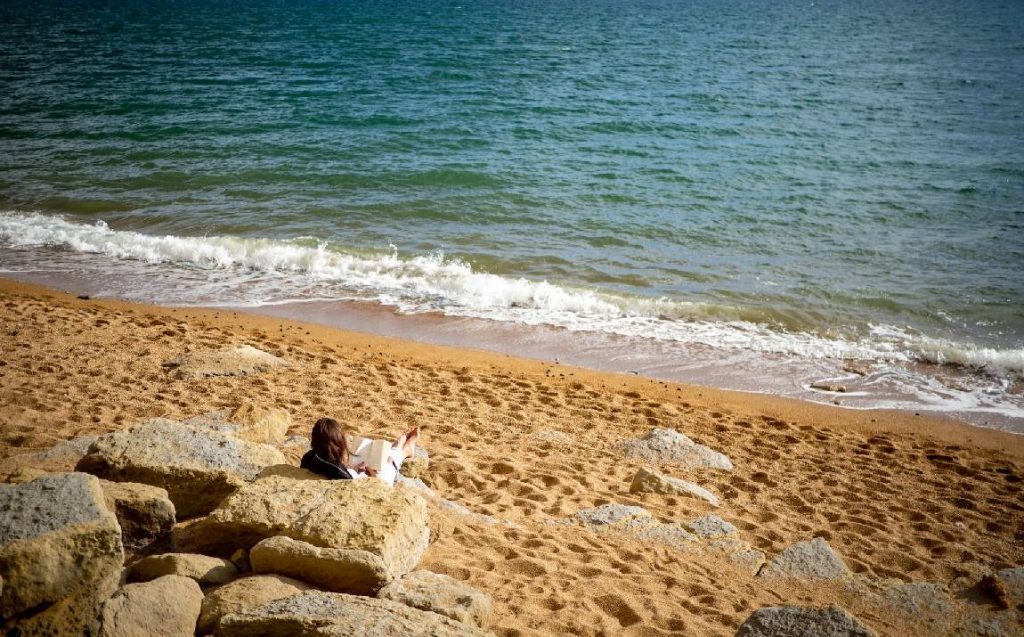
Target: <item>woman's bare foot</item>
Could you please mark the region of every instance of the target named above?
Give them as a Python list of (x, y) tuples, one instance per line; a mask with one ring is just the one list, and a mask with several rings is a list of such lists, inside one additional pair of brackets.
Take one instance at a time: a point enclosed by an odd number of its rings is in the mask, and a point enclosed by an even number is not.
[(413, 456), (416, 448), (416, 443), (420, 435), (420, 429), (417, 425), (398, 438), (394, 444), (394, 448), (399, 450), (403, 458), (408, 458)]

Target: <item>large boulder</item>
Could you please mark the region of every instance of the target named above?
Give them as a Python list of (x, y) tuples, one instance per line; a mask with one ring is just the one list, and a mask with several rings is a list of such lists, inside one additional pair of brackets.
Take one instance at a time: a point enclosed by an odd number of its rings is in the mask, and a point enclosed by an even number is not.
[(652, 470), (640, 468), (635, 475), (630, 486), (630, 493), (650, 493), (686, 496), (704, 500), (717, 507), (719, 503), (718, 497), (707, 489), (692, 482), (664, 475)]
[(440, 614), (460, 622), (474, 626), (481, 627), (487, 623), (492, 609), (492, 602), (490, 596), (460, 581), (445, 575), (423, 570), (418, 570), (388, 585), (377, 594), (379, 598), (395, 601), (411, 607)]
[(737, 632), (735, 637), (875, 637), (875, 633), (847, 612), (835, 605), (823, 609), (793, 606), (784, 607), (767, 607), (757, 610), (742, 624)]
[(130, 582), (150, 581), (168, 575), (175, 575), (189, 578), (204, 586), (222, 584), (232, 581), (240, 575), (238, 567), (232, 562), (226, 559), (197, 554), (179, 553), (169, 553), (146, 557), (136, 562), (129, 567), (127, 575)]
[(718, 469), (731, 471), (734, 465), (727, 456), (708, 447), (697, 443), (674, 429), (655, 428), (644, 438), (627, 440), (619, 445), (624, 457), (660, 463), (672, 463), (689, 468), (700, 469)]
[(0, 619), (4, 632), (16, 629), (22, 634), (81, 634), (93, 629), (102, 602), (117, 588), (124, 556), (120, 528), (114, 515), (106, 506), (99, 480), (83, 473), (55, 473), (21, 484), (0, 486)]
[(102, 436), (91, 445), (86, 456), (78, 463), (77, 469), (116, 482), (139, 482), (166, 489), (180, 519), (208, 513), (236, 489), (256, 477), (263, 467), (284, 462), (283, 454), (271, 446), (243, 441), (227, 433), (208, 427), (188, 425), (162, 418), (155, 418), (121, 431)]
[(276, 536), (257, 543), (248, 554), (254, 573), (274, 573), (299, 578), (325, 590), (363, 595), (373, 595), (391, 580), (392, 576), (382, 558), (378, 555), (365, 550), (337, 548), (323, 548), (301, 541), (282, 536)]
[(221, 619), (225, 615), (254, 609), (268, 602), (290, 596), (309, 589), (309, 585), (301, 581), (277, 575), (257, 575), (242, 578), (208, 592), (203, 600), (196, 633), (203, 635), (215, 632)]
[(320, 548), (366, 551), (380, 557), (390, 577), (400, 577), (415, 567), (426, 548), (429, 537), (426, 502), (418, 494), (401, 486), (391, 487), (380, 480), (305, 480), (283, 475), (268, 475), (240, 488), (207, 517), (194, 524), (175, 530), (175, 542), (181, 548), (207, 554), (229, 555), (239, 547), (248, 549), (267, 538), (283, 536)]
[(760, 578), (791, 579), (805, 581), (820, 581), (825, 580), (840, 581), (849, 579), (852, 575), (839, 554), (822, 538), (817, 537), (812, 540), (796, 543), (788, 547), (763, 566), (759, 574)]
[(192, 579), (175, 575), (168, 575), (149, 582), (129, 584), (118, 590), (103, 606), (99, 637), (189, 637), (194, 636), (203, 598), (203, 594), (198, 584)]
[(243, 345), (216, 350), (193, 352), (165, 362), (164, 367), (169, 369), (172, 376), (180, 379), (189, 380), (201, 379), (213, 376), (244, 376), (291, 366), (288, 361), (248, 345)]
[(126, 549), (137, 550), (143, 549), (168, 538), (176, 520), (176, 510), (165, 489), (140, 483), (100, 480), (108, 508), (115, 513), (122, 531), (122, 541)]
[(217, 633), (217, 637), (263, 637), (275, 635), (292, 635), (334, 637), (400, 635), (404, 637), (485, 637), (491, 633), (434, 613), (423, 611), (392, 601), (320, 591), (307, 591), (286, 598), (275, 600), (252, 610), (229, 614), (222, 617)]

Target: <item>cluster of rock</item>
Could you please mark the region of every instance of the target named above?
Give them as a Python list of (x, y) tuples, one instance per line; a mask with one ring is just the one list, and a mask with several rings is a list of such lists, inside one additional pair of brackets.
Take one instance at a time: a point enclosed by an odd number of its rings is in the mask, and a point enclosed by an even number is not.
[(624, 533), (642, 541), (668, 546), (683, 552), (724, 559), (740, 570), (756, 574), (765, 562), (765, 554), (753, 548), (741, 539), (735, 526), (716, 515), (709, 515), (682, 522), (662, 523), (644, 507), (613, 504), (606, 504), (601, 506), (578, 511), (571, 520), (599, 532)]
[[(978, 585), (1011, 613), (988, 613), (983, 605), (969, 603), (961, 596), (954, 597), (946, 585), (936, 582), (906, 582), (868, 578), (854, 574), (825, 539), (818, 537), (795, 543), (771, 558), (743, 541), (736, 527), (715, 514), (679, 522), (661, 522), (644, 507), (611, 503), (579, 511), (564, 523), (578, 523), (598, 532), (623, 533), (641, 541), (664, 545), (683, 552), (724, 560), (771, 586), (775, 582), (812, 588), (823, 585), (836, 587), (853, 608), (882, 613), (908, 626), (926, 625), (931, 635), (1006, 637), (1017, 634), (1024, 623), (1024, 567), (1004, 569), (988, 576)], [(876, 634), (848, 611), (835, 605), (824, 608), (792, 606), (760, 608), (743, 623), (736, 637), (786, 637), (793, 636), (870, 637)], [(645, 437), (622, 442), (618, 448), (626, 458), (687, 469), (691, 473), (702, 470), (733, 470), (730, 458), (672, 429), (654, 429)], [(632, 479), (629, 490), (633, 494), (654, 494), (693, 497), (718, 507), (720, 499), (708, 489), (687, 480), (670, 476), (649, 468), (640, 468)]]
[[(276, 447), (286, 440), (287, 413), (249, 408), (180, 422), (157, 418), (91, 441), (73, 472), (51, 473), (21, 469), (0, 490), (0, 630), (32, 634), (158, 635), (375, 634), (438, 635), (484, 635), (491, 605), (489, 596), (449, 577), (415, 569), (429, 541), (427, 506), (418, 491), (401, 486), (393, 488), (378, 480), (330, 481), (287, 464)], [(426, 471), (425, 455), (412, 462), (413, 471)]]

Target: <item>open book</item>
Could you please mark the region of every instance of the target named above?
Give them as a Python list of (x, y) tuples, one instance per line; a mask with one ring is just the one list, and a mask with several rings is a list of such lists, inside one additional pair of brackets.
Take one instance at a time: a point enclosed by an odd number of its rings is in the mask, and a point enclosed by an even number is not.
[(388, 464), (392, 447), (391, 443), (387, 441), (352, 436), (348, 439), (350, 454), (349, 467), (356, 467), (363, 463), (378, 472)]

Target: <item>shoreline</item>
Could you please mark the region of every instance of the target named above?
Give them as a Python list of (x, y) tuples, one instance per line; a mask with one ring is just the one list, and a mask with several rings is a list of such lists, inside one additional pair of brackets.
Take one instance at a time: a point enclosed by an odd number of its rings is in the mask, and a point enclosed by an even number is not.
[(314, 341), (349, 346), (357, 342), (392, 356), (408, 356), (428, 362), (441, 358), (449, 362), (472, 363), (478, 366), (506, 366), (522, 372), (550, 377), (557, 382), (577, 377), (632, 390), (682, 393), (687, 399), (703, 408), (720, 407), (762, 412), (776, 418), (811, 420), (864, 432), (894, 432), (926, 435), (945, 442), (973, 444), (983, 448), (1006, 451), (1024, 459), (1024, 435), (985, 427), (926, 412), (916, 415), (904, 410), (882, 409), (852, 409), (750, 390), (735, 390), (608, 371), (469, 347), (426, 342), (367, 331), (347, 330), (317, 322), (306, 322), (253, 310), (238, 308), (175, 307), (104, 298), (79, 300), (74, 293), (0, 276), (0, 294), (34, 295), (74, 304), (89, 304), (115, 311), (142, 313), (158, 312), (177, 319), (197, 319), (221, 326), (238, 325), (247, 330), (267, 330), (281, 324), (297, 329), (302, 328)]
[[(567, 331), (563, 328), (429, 313), (408, 315), (373, 302), (310, 300), (254, 306), (210, 305), (171, 305), (98, 296), (92, 299), (195, 312), (227, 312), (301, 322), (325, 328), (461, 350), (484, 351), (499, 357), (511, 356), (543, 363), (554, 361), (597, 372), (636, 376), (660, 382), (792, 400), (827, 407), (839, 406), (851, 412), (895, 412), (963, 423), (976, 428), (1008, 431), (1024, 437), (1024, 419), (978, 406), (961, 409), (952, 408), (961, 398), (933, 404), (909, 394), (894, 393), (885, 365), (877, 372), (851, 371), (863, 366), (864, 362), (827, 359), (812, 361), (777, 355), (628, 337), (622, 335)], [(71, 295), (96, 293), (96, 286), (64, 271), (50, 274), (0, 272), (0, 279), (26, 285), (66, 291)], [(956, 394), (956, 369), (947, 370), (949, 387), (939, 393)], [(822, 391), (811, 386), (816, 383), (843, 385), (843, 392)], [(764, 373), (765, 365), (775, 370), (770, 376)]]
[(169, 316), (207, 322), (213, 326), (240, 326), (247, 331), (268, 330), (281, 324), (304, 331), (312, 341), (347, 346), (358, 343), (387, 355), (413, 358), (427, 364), (441, 359), (450, 364), (470, 364), (480, 367), (507, 367), (527, 374), (544, 376), (563, 383), (572, 378), (585, 379), (622, 390), (653, 391), (661, 395), (680, 393), (703, 410), (717, 408), (753, 412), (787, 420), (811, 420), (831, 426), (840, 426), (863, 432), (893, 432), (926, 435), (945, 442), (974, 444), (983, 449), (1003, 451), (1024, 459), (1024, 435), (985, 427), (929, 413), (917, 415), (901, 410), (857, 410), (820, 404), (816, 402), (755, 391), (728, 389), (567, 365), (554, 360), (545, 360), (478, 348), (431, 343), (368, 332), (342, 329), (318, 323), (310, 323), (241, 308), (173, 307), (113, 299), (78, 299), (74, 293), (9, 279), (0, 274), (0, 295), (25, 294), (53, 299), (61, 302), (89, 304), (116, 311), (163, 313)]
[[(312, 421), (329, 414), (359, 435), (393, 438), (412, 424), (421, 424), (431, 463), (421, 479), (429, 489), (431, 542), (418, 567), (458, 579), (494, 598), (490, 629), (499, 637), (577, 635), (700, 635), (731, 637), (756, 608), (781, 605), (842, 606), (882, 637), (960, 633), (938, 631), (930, 618), (903, 613), (885, 601), (887, 592), (902, 585), (936, 585), (964, 615), (1013, 627), (1016, 615), (998, 609), (978, 590), (981, 577), (1024, 564), (1023, 521), (1024, 437), (935, 417), (891, 411), (856, 411), (784, 398), (687, 385), (472, 350), (420, 343), (228, 310), (165, 307), (108, 300), (82, 300), (64, 292), (0, 278), (0, 480), (27, 468), (69, 472), (77, 461), (63, 441), (117, 431), (157, 416), (180, 421), (217, 410), (284, 408), (290, 415), (289, 436), (298, 436), (298, 445), (277, 447), (296, 466)], [(716, 515), (731, 526), (726, 544), (771, 561), (796, 545), (827, 542), (844, 565), (841, 583), (771, 580), (700, 543), (675, 545), (628, 532), (628, 527), (596, 528), (579, 523), (579, 513), (608, 505), (641, 507), (664, 532)], [(206, 352), (245, 344), (283, 358), (291, 365), (253, 375), (177, 378), (164, 364), (189, 352)], [(683, 466), (664, 459), (625, 456), (622, 446), (658, 430), (674, 430), (730, 459), (732, 469)], [(632, 481), (644, 469), (692, 482), (716, 497), (717, 502), (681, 493), (633, 492)], [(942, 620), (957, 625), (964, 617), (955, 614)]]

